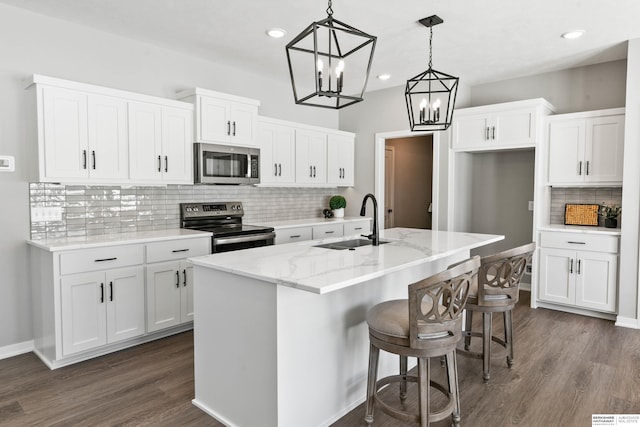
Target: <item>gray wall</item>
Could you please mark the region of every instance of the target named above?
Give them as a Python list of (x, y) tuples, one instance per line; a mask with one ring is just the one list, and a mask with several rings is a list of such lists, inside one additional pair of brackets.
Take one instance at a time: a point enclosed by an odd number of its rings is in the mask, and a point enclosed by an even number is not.
[(297, 106), (293, 103), (290, 84), (285, 72), (282, 81), (268, 80), (259, 75), (194, 58), (146, 44), (136, 42), (77, 25), (27, 12), (21, 9), (0, 5), (0, 77), (0, 155), (12, 155), (16, 157), (16, 171), (12, 173), (0, 173), (0, 198), (6, 206), (0, 210), (0, 225), (3, 233), (0, 242), (0, 264), (2, 297), (0, 301), (0, 347), (26, 342), (32, 339), (29, 285), (27, 275), (27, 246), (24, 240), (29, 238), (29, 185), (26, 170), (34, 159), (28, 157), (30, 144), (26, 136), (27, 99), (22, 80), (35, 73), (162, 97), (174, 98), (175, 91), (196, 86), (257, 99), (262, 102), (260, 109), (262, 115), (321, 126), (338, 127), (338, 113), (334, 111)]

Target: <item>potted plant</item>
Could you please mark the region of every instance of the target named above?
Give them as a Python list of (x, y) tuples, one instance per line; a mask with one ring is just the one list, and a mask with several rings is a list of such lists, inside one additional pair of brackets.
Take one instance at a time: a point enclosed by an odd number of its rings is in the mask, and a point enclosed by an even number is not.
[(329, 201), (329, 205), (333, 212), (334, 217), (339, 218), (344, 218), (344, 209), (347, 204), (346, 200), (343, 196), (339, 195), (333, 195)]
[(621, 207), (617, 205), (609, 205), (603, 202), (601, 206), (600, 205), (599, 215), (605, 217), (605, 227), (610, 228), (617, 228), (617, 219), (621, 212)]

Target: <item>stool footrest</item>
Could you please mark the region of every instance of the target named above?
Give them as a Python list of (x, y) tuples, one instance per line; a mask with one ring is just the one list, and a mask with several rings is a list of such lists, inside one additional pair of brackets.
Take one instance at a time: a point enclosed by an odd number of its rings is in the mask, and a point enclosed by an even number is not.
[[(464, 339), (461, 339), (456, 349), (456, 353), (462, 356), (468, 357), (472, 358), (483, 359), (483, 353), (471, 351), (464, 348)], [(466, 331), (462, 331), (462, 337), (471, 337), (482, 338), (483, 334), (480, 332)], [(493, 342), (495, 342), (500, 345), (506, 349), (507, 345), (505, 341), (497, 336), (492, 336), (491, 338)]]

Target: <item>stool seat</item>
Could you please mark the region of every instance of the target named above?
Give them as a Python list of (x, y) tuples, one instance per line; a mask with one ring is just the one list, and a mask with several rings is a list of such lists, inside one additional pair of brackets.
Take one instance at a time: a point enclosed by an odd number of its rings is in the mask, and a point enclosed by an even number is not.
[[(385, 413), (400, 420), (410, 422), (419, 422), (422, 427), (428, 426), (431, 421), (439, 421), (451, 415), (454, 426), (458, 424), (460, 419), (460, 411), (456, 363), (455, 356), (456, 346), (461, 337), (462, 323), (460, 315), (465, 305), (470, 287), (477, 273), (480, 261), (479, 257), (452, 266), (446, 271), (408, 286), (409, 299), (386, 301), (374, 306), (367, 312), (367, 321), (369, 328), (370, 351), (365, 422), (373, 423), (374, 402)], [(400, 400), (405, 401), (407, 381), (418, 382), (419, 414), (413, 414), (393, 408), (382, 400), (378, 395), (378, 391), (393, 382), (400, 382)], [(377, 369), (380, 350), (400, 355), (400, 373), (377, 380)], [(445, 356), (448, 382), (447, 388), (431, 380), (429, 358)], [(432, 387), (445, 395), (448, 403), (439, 411), (430, 411), (430, 391)], [(418, 357), (418, 377), (407, 375), (407, 357)]]

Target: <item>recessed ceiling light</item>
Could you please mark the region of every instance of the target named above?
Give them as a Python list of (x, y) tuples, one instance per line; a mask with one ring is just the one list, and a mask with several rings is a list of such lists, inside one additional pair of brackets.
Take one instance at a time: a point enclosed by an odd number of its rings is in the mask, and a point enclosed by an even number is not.
[(287, 32), (283, 29), (279, 28), (273, 28), (266, 31), (267, 35), (268, 35), (273, 38), (279, 38), (283, 37), (286, 33)]
[(585, 30), (574, 30), (572, 31), (566, 32), (561, 35), (562, 38), (569, 39), (576, 39), (584, 35)]
[(386, 74), (381, 74), (377, 76), (378, 79), (383, 80), (388, 80), (391, 76), (390, 74), (384, 73)]

